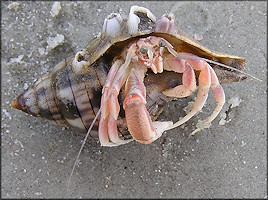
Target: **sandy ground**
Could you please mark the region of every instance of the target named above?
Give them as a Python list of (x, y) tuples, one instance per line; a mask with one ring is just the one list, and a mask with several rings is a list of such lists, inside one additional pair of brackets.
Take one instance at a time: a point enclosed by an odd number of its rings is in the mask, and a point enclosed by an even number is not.
[[(267, 198), (267, 59), (267, 9), (265, 1), (261, 2), (149, 2), (61, 2), (61, 8), (54, 18), (51, 13), (53, 2), (24, 2), (14, 3), (1, 1), (2, 71), (2, 170), (1, 193), (4, 198), (112, 198)], [(263, 83), (250, 78), (243, 82), (223, 85), (227, 101), (220, 116), (216, 118), (211, 127), (190, 138), (188, 136), (199, 119), (203, 119), (210, 114), (216, 105), (211, 92), (208, 100), (202, 112), (181, 127), (167, 132), (151, 145), (144, 145), (134, 142), (114, 148), (104, 148), (94, 141), (89, 141), (80, 157), (80, 162), (72, 178), (69, 195), (66, 191), (66, 184), (81, 143), (83, 136), (77, 136), (73, 131), (64, 129), (11, 108), (10, 102), (36, 79), (50, 71), (61, 60), (85, 47), (89, 42), (101, 29), (104, 18), (111, 12), (122, 12), (126, 17), (132, 4), (148, 7), (158, 18), (168, 10), (176, 15), (177, 24), (180, 29), (192, 36), (196, 34), (204, 37), (201, 43), (214, 50), (247, 58), (247, 72), (263, 80)], [(194, 96), (171, 102), (160, 116), (160, 120), (176, 120), (185, 115), (184, 107), (194, 101)], [(54, 38), (58, 35), (64, 36), (62, 43), (53, 49), (49, 42), (49, 37)], [(239, 104), (231, 108), (234, 100)]]

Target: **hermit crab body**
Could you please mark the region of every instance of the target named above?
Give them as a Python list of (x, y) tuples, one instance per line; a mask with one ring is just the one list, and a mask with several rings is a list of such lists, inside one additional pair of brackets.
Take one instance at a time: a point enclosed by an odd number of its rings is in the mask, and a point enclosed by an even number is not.
[[(175, 17), (171, 14), (166, 14), (158, 19), (147, 9), (139, 6), (131, 6), (128, 19), (123, 19), (118, 13), (112, 13), (105, 19), (102, 32), (83, 50), (59, 63), (49, 74), (38, 80), (18, 97), (12, 101), (12, 106), (37, 117), (41, 117), (57, 124), (74, 127), (83, 132), (90, 132), (91, 137), (98, 138), (102, 146), (114, 146), (127, 143), (133, 139), (144, 144), (148, 144), (159, 138), (164, 131), (174, 128), (184, 123), (201, 110), (207, 98), (209, 89), (211, 89), (217, 102), (217, 106), (213, 113), (204, 121), (198, 124), (194, 133), (208, 126), (217, 116), (225, 102), (225, 97), (221, 84), (244, 80), (246, 76), (242, 73), (245, 69), (245, 59), (209, 50), (181, 31), (176, 28)], [(180, 98), (191, 95), (196, 89), (198, 84), (198, 91), (196, 101), (191, 111), (183, 118), (176, 123), (155, 121), (167, 103), (175, 97)], [(89, 129), (90, 125), (96, 121), (91, 133)], [(228, 66), (233, 70), (227, 69), (222, 66)]]

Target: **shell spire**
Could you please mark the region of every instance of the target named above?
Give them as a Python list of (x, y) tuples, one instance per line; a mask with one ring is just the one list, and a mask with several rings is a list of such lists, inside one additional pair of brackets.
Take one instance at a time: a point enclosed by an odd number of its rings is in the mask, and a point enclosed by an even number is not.
[(16, 98), (12, 100), (11, 104), (13, 108), (17, 109), (30, 114), (36, 117), (41, 117), (40, 112), (40, 108), (39, 110), (37, 103), (37, 99), (33, 88), (32, 86), (30, 87)]

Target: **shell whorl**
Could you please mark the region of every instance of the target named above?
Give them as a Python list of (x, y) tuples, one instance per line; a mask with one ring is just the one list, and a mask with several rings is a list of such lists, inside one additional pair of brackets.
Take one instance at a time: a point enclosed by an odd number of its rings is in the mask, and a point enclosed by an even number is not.
[[(71, 66), (73, 57), (71, 57), (57, 64), (51, 73), (39, 79), (19, 96), (11, 102), (12, 107), (21, 110), (34, 116), (43, 118), (55, 124), (76, 128), (82, 132), (86, 132), (97, 112), (100, 105), (101, 91), (103, 85), (109, 69), (108, 65), (100, 61), (91, 67), (88, 75), (74, 73)], [(97, 132), (98, 123), (97, 121), (93, 129)]]

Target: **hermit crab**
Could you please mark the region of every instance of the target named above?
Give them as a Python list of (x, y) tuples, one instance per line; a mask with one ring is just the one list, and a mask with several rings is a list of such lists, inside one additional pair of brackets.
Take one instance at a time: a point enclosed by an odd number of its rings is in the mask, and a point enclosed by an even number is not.
[[(60, 125), (73, 127), (89, 134), (94, 138), (99, 138), (101, 146), (116, 146), (134, 140), (147, 145), (159, 138), (164, 131), (180, 126), (202, 109), (207, 98), (209, 90), (211, 89), (217, 102), (217, 107), (207, 119), (197, 124), (197, 128), (193, 133), (207, 127), (216, 118), (225, 102), (225, 96), (221, 84), (241, 81), (247, 78), (245, 71), (245, 59), (240, 57), (230, 55), (213, 51), (208, 49), (177, 28), (173, 14), (165, 14), (158, 19), (146, 8), (138, 6), (132, 6), (127, 19), (123, 19), (119, 13), (111, 13), (104, 21), (102, 32), (90, 42), (86, 48), (67, 58), (54, 67), (51, 73), (41, 78), (20, 95), (12, 101), (12, 106), (34, 116), (43, 118)], [(189, 96), (196, 90), (198, 85), (198, 90), (196, 100), (190, 112), (176, 123), (155, 121), (167, 103), (174, 98), (181, 98)]]

